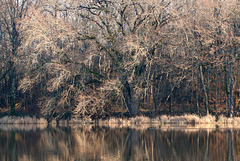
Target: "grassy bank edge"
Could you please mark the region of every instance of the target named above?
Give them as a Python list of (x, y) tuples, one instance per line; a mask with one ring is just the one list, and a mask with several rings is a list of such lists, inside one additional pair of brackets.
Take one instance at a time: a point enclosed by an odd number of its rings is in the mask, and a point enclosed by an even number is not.
[(222, 115), (217, 118), (216, 117), (212, 115), (208, 115), (200, 117), (198, 115), (190, 114), (185, 114), (187, 115), (178, 116), (174, 116), (162, 115), (158, 117), (154, 118), (139, 116), (127, 119), (117, 118), (111, 118), (107, 120), (98, 120), (99, 124), (160, 124), (158, 125), (171, 124), (181, 125), (188, 124), (194, 125), (201, 124), (205, 124), (224, 125), (240, 125), (240, 117), (226, 118), (228, 117), (222, 116)]
[(57, 120), (59, 121), (54, 120), (50, 122), (43, 118), (39, 118), (26, 116), (25, 117), (7, 116), (0, 118), (0, 124), (99, 124), (103, 125), (120, 124), (134, 125), (141, 124), (156, 124), (160, 125), (167, 124), (176, 124), (180, 125), (185, 124), (213, 124), (217, 125), (224, 124), (231, 124), (240, 125), (240, 117), (238, 117), (228, 118), (224, 116), (219, 116), (217, 120), (216, 117), (212, 115), (208, 115), (200, 117), (198, 115), (190, 114), (185, 114), (187, 115), (178, 116), (174, 116), (162, 115), (154, 118), (143, 116), (139, 116), (127, 118), (117, 118), (113, 117), (106, 119), (93, 120), (89, 119), (79, 119), (73, 118), (70, 120)]

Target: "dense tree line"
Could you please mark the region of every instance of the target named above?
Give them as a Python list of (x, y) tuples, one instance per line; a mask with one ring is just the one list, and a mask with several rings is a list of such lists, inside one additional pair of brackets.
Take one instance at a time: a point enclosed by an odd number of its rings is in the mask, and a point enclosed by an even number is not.
[(149, 1), (145, 0), (86, 0), (82, 1), (68, 0), (44, 0), (40, 2), (25, 0), (1, 0), (0, 5), (0, 47), (1, 53), (0, 90), (1, 111), (13, 114), (17, 112), (46, 116), (49, 120), (55, 117), (60, 118), (68, 116), (98, 118), (126, 111), (133, 116), (144, 112), (148, 112), (153, 115), (163, 112), (174, 113), (178, 112), (182, 113), (213, 114), (227, 114), (231, 117), (238, 114), (240, 90), (239, 83), (240, 25), (240, 4), (238, 0), (194, 0), (190, 1), (176, 0), (172, 1), (164, 0), (160, 1), (154, 0)]

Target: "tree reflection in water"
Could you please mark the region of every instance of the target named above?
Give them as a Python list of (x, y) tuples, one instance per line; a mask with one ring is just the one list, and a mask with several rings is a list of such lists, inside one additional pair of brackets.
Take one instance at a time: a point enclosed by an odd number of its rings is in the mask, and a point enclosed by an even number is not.
[(29, 160), (36, 161), (44, 161), (48, 160), (55, 161), (63, 161), (67, 160), (72, 161), (79, 160), (83, 161), (92, 160), (101, 160), (112, 161), (117, 160), (122, 161), (131, 160), (136, 161), (140, 160), (173, 161), (204, 161), (202, 160), (211, 161), (229, 161), (240, 160), (240, 136), (238, 130), (227, 130), (215, 129), (209, 130), (183, 129), (173, 130), (157, 128), (140, 129), (122, 128), (115, 128), (92, 126), (71, 126), (67, 127), (49, 127), (42, 129), (38, 128), (32, 129), (16, 129), (0, 127), (0, 160), (11, 161), (25, 161)]

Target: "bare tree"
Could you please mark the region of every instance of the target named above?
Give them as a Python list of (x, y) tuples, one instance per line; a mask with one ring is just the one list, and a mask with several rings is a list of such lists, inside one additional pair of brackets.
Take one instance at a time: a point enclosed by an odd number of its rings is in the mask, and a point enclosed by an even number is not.
[[(40, 90), (38, 103), (43, 114), (50, 117), (58, 115), (62, 116), (68, 113), (95, 118), (112, 112), (118, 107), (124, 106), (132, 116), (139, 113), (139, 108), (144, 108), (148, 110), (157, 112), (162, 106), (168, 107), (168, 112), (173, 112), (177, 108), (185, 112), (194, 110), (193, 106), (197, 107), (197, 112), (203, 111), (200, 107), (205, 104), (205, 113), (213, 113), (221, 106), (222, 110), (227, 102), (231, 117), (233, 112), (233, 103), (234, 91), (238, 81), (238, 75), (235, 69), (239, 69), (238, 65), (239, 39), (239, 5), (236, 0), (226, 1), (154, 1), (136, 0), (126, 1), (113, 0), (109, 1), (67, 1), (47, 0), (41, 2), (40, 6), (31, 8), (24, 20), (19, 21), (22, 25), (21, 30), (23, 39), (20, 53), (25, 57), (20, 62), (25, 65), (25, 75), (21, 82), (20, 88), (24, 91), (35, 91)], [(218, 81), (214, 82), (218, 76)]]
[[(67, 87), (63, 82), (67, 82), (72, 79), (74, 83), (71, 85), (75, 86), (78, 81), (85, 87), (88, 82), (93, 82), (90, 84), (99, 84), (99, 82), (105, 82), (100, 87), (93, 90), (101, 91), (105, 91), (105, 96), (109, 97), (108, 93), (113, 94), (113, 91), (120, 91), (119, 96), (131, 115), (136, 115), (138, 111), (137, 99), (140, 80), (135, 77), (146, 71), (144, 66), (148, 66), (149, 68), (146, 74), (138, 78), (145, 78), (150, 79), (153, 67), (152, 65), (153, 59), (151, 58), (155, 50), (160, 47), (161, 41), (156, 36), (153, 44), (150, 37), (152, 29), (157, 33), (157, 28), (161, 28), (165, 23), (166, 25), (169, 17), (167, 13), (165, 14), (168, 3), (163, 3), (157, 7), (152, 4), (146, 5), (144, 1), (140, 2), (128, 1), (124, 2), (112, 1), (91, 1), (77, 4), (69, 3), (62, 4), (57, 2), (53, 5), (48, 6), (44, 6), (39, 10), (33, 10), (32, 14), (22, 22), (25, 24), (21, 31), (26, 31), (24, 37), (25, 37), (23, 46), (24, 50), (28, 47), (29, 55), (26, 63), (30, 65), (30, 69), (35, 66), (39, 69), (44, 69), (45, 72), (51, 74), (52, 78), (48, 83), (53, 82), (49, 85), (55, 90), (62, 86)], [(31, 80), (27, 77), (28, 79), (22, 81), (22, 89), (32, 87), (37, 80), (41, 80), (40, 78), (36, 79), (36, 75)], [(43, 64), (39, 64), (42, 54), (47, 55), (48, 61)], [(107, 83), (110, 81), (116, 85), (110, 93)], [(84, 22), (81, 24), (73, 24), (72, 18), (79, 22)], [(79, 68), (84, 69), (85, 76), (79, 73)], [(66, 11), (71, 17), (63, 19)], [(77, 105), (79, 112), (82, 106)], [(79, 53), (75, 49), (82, 51)], [(80, 100), (79, 104), (83, 104)], [(50, 68), (53, 72), (49, 71)]]
[[(2, 73), (0, 76), (0, 80), (2, 84), (6, 84), (7, 88), (10, 92), (2, 93), (6, 96), (4, 97), (7, 103), (10, 102), (11, 110), (11, 114), (15, 114), (15, 107), (17, 94), (18, 76), (18, 72), (16, 68), (16, 58), (18, 57), (18, 53), (17, 50), (21, 43), (21, 36), (20, 38), (19, 33), (18, 27), (22, 25), (17, 21), (21, 19), (26, 15), (26, 13), (30, 4), (30, 1), (26, 0), (18, 1), (20, 0), (13, 1), (15, 0), (2, 0), (0, 4), (1, 10), (0, 15), (1, 41), (1, 47), (3, 52), (1, 57), (3, 62), (3, 68)], [(8, 80), (4, 82), (3, 80), (6, 80), (7, 78)]]

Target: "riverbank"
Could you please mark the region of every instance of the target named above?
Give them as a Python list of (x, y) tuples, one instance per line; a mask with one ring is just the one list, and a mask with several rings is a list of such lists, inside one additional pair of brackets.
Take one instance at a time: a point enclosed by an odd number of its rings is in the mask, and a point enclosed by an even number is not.
[(93, 126), (97, 125), (98, 126), (103, 126), (113, 128), (123, 128), (146, 129), (150, 128), (173, 129), (192, 129), (190, 130), (199, 129), (206, 129), (227, 128), (231, 128), (240, 129), (240, 117), (228, 118), (224, 116), (219, 116), (217, 120), (215, 116), (208, 115), (201, 117), (194, 115), (173, 116), (161, 115), (161, 116), (154, 118), (147, 117), (143, 116), (139, 116), (127, 118), (111, 118), (103, 120), (103, 119), (96, 120), (86, 119), (57, 120), (59, 121), (54, 120), (50, 122), (43, 118), (29, 117), (30, 116), (20, 117), (14, 117), (16, 116), (11, 117), (7, 116), (0, 118), (0, 126), (15, 129), (27, 129), (38, 128), (43, 129), (49, 126), (64, 126), (62, 127), (69, 126), (74, 127), (85, 126), (89, 126), (89, 125)]
[(107, 120), (99, 120), (98, 123), (99, 125), (103, 125), (111, 127), (115, 127), (119, 126), (124, 127), (130, 127), (133, 125), (136, 127), (149, 126), (153, 127), (170, 128), (198, 128), (196, 129), (203, 128), (240, 128), (240, 117), (228, 118), (224, 116), (219, 116), (217, 120), (216, 117), (211, 115), (207, 115), (202, 117), (200, 117), (196, 115), (188, 114), (190, 115), (174, 116), (162, 115), (158, 117), (154, 118), (139, 116), (132, 118), (127, 119), (117, 118), (111, 118)]
[(27, 116), (22, 117), (18, 116), (5, 116), (1, 118), (0, 119), (0, 124), (48, 124), (48, 121), (47, 120), (43, 118), (39, 118)]
[(70, 120), (54, 120), (50, 122), (43, 118), (39, 118), (26, 116), (25, 117), (7, 116), (0, 118), (0, 124), (93, 124), (106, 125), (119, 124), (128, 125), (155, 124), (160, 125), (169, 124), (173, 124), (180, 125), (189, 124), (193, 125), (202, 124), (210, 124), (219, 125), (223, 124), (228, 125), (233, 124), (231, 125), (236, 125), (240, 124), (240, 117), (238, 117), (228, 118), (224, 116), (219, 116), (217, 120), (216, 117), (212, 115), (208, 115), (200, 117), (197, 115), (189, 114), (185, 114), (187, 115), (178, 116), (174, 116), (162, 115), (154, 118), (143, 116), (129, 117), (121, 118), (117, 118), (113, 117), (106, 119), (93, 120), (89, 119), (81, 119), (73, 118)]

